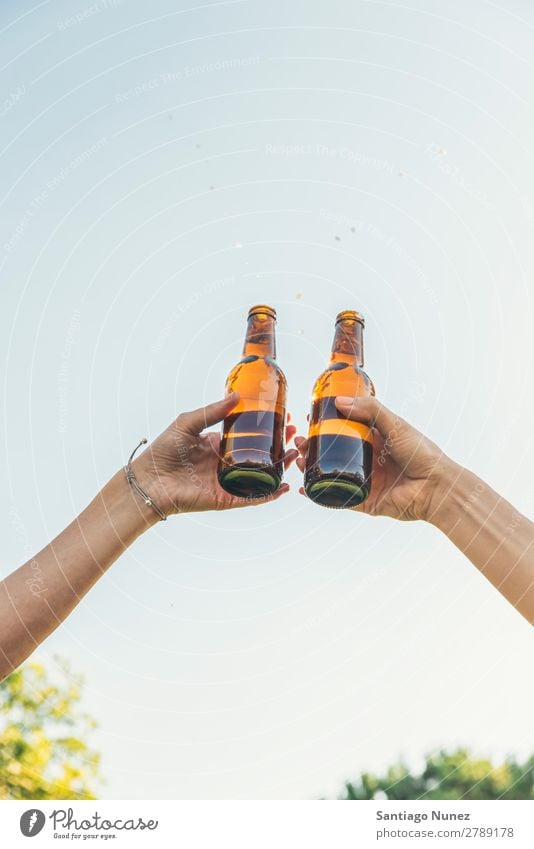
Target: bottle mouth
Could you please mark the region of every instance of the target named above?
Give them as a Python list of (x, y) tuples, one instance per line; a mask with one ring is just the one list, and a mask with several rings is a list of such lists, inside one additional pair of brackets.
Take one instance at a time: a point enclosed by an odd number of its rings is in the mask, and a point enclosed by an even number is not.
[(336, 324), (340, 323), (340, 322), (349, 320), (359, 322), (363, 326), (365, 326), (365, 320), (363, 315), (357, 311), (353, 310), (343, 310), (337, 315), (336, 320)]
[(249, 319), (253, 315), (260, 314), (264, 314), (269, 316), (276, 320), (277, 316), (275, 309), (267, 305), (263, 305), (259, 304), (251, 307), (248, 314)]

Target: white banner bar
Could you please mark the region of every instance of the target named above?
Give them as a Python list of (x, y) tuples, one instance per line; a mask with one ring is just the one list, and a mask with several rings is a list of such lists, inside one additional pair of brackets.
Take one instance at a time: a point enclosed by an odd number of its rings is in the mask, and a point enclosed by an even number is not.
[(10, 849), (21, 846), (48, 847), (69, 844), (107, 846), (186, 847), (190, 849), (253, 849), (359, 849), (380, 848), (441, 849), (448, 847), (500, 847), (504, 849), (534, 849), (534, 801), (424, 802), (253, 801), (133, 801), (50, 802), (5, 802), (0, 803), (0, 846)]

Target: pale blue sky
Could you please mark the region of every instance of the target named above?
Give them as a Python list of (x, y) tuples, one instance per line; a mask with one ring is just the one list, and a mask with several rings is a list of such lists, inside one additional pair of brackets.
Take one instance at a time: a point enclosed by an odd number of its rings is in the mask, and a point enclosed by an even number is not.
[[(123, 463), (141, 436), (154, 437), (178, 411), (221, 396), (226, 374), (240, 353), (247, 307), (257, 301), (271, 302), (279, 312), (278, 347), (295, 421), (303, 430), (313, 381), (327, 359), (336, 311), (354, 307), (366, 315), (366, 363), (381, 398), (529, 513), (534, 513), (532, 306), (534, 191), (532, 106), (534, 11), (530, 2), (370, 2), (286, 0), (175, 4), (169, 1), (9, 2), (0, 7), (1, 80), (0, 339), (5, 394), (0, 509), (6, 520), (0, 560), (4, 575), (57, 533)], [(296, 798), (337, 794), (344, 780), (362, 769), (378, 769), (402, 754), (415, 760), (435, 745), (468, 744), (488, 754), (533, 751), (532, 636), (527, 626), (446, 540), (430, 527), (319, 509), (298, 496), (299, 472), (291, 471), (291, 495), (262, 509), (181, 517), (155, 528), (129, 551), (38, 654), (49, 665), (57, 652), (87, 677), (85, 704), (101, 724), (94, 740), (103, 752), (104, 796), (119, 798)]]

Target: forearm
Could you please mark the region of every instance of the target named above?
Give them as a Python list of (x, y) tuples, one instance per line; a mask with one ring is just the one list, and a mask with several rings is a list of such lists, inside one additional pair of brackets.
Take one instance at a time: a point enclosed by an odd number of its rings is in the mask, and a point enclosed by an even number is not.
[(0, 680), (20, 664), (68, 615), (80, 600), (128, 546), (145, 530), (157, 521), (157, 516), (129, 486), (122, 469), (106, 485), (86, 509), (57, 537), (43, 550), (0, 583)]
[(534, 625), (534, 524), (472, 472), (451, 463), (441, 486), (436, 508), (429, 521), (440, 528), (502, 594), (530, 623)]

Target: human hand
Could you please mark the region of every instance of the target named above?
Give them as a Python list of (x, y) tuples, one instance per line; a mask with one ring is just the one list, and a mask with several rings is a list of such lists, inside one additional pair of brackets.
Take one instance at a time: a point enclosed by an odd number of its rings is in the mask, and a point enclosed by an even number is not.
[[(368, 425), (373, 428), (373, 460), (371, 492), (368, 498), (360, 505), (352, 509), (372, 515), (386, 516), (402, 520), (420, 520), (430, 521), (446, 496), (447, 482), (454, 474), (455, 464), (429, 439), (383, 405), (375, 397), (338, 397), (335, 402), (339, 412), (348, 418)], [(295, 443), (301, 455), (297, 460), (297, 465), (304, 473), (307, 448), (307, 439), (296, 436)], [(304, 495), (304, 488), (299, 490)]]
[[(289, 484), (283, 483), (275, 494), (264, 498), (252, 499), (233, 496), (222, 489), (217, 478), (217, 468), (219, 456), (220, 434), (215, 432), (201, 433), (204, 429), (223, 420), (237, 404), (240, 396), (236, 393), (232, 393), (222, 400), (190, 412), (182, 413), (132, 464), (135, 474), (141, 485), (165, 514), (231, 509), (276, 500), (289, 490)], [(298, 455), (298, 451), (291, 449), (285, 454), (284, 465), (286, 470)], [(286, 442), (290, 441), (296, 433), (296, 428), (288, 423), (286, 427)]]

